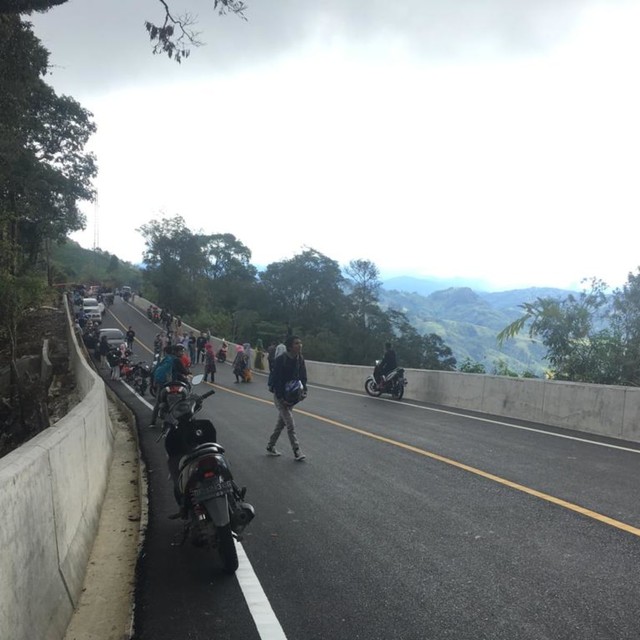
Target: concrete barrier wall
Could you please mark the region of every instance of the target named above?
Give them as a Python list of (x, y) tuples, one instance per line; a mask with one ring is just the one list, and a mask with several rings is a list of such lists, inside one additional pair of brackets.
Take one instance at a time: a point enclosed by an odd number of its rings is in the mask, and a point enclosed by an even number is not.
[[(632, 441), (640, 442), (640, 388), (599, 385), (476, 374), (407, 369), (406, 373), (409, 383), (404, 394), (407, 399), (508, 418), (530, 421)], [(308, 382), (362, 392), (366, 377), (372, 373), (373, 367), (368, 367), (307, 361)], [(144, 312), (151, 303), (142, 298), (136, 298), (135, 303)], [(216, 351), (222, 342), (220, 338), (211, 338)], [(232, 360), (235, 355), (234, 345), (230, 345), (229, 356)], [(186, 330), (196, 332), (200, 330), (185, 325)]]
[(84, 400), (62, 419), (21, 447), (0, 460), (0, 512), (4, 520), (0, 531), (0, 637), (15, 640), (47, 639), (58, 640), (63, 637), (74, 608), (78, 603), (89, 555), (97, 530), (101, 507), (107, 483), (114, 436), (108, 414), (107, 400), (103, 382), (87, 364), (81, 354), (69, 322), (70, 364), (73, 368), (80, 395), (84, 395)]

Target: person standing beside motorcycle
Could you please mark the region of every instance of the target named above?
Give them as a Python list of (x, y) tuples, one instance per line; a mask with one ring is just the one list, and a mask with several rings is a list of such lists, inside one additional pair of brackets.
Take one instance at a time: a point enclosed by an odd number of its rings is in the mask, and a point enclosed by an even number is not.
[(374, 373), (373, 373), (376, 384), (380, 384), (381, 379), (397, 367), (397, 359), (395, 351), (390, 342), (385, 342), (385, 352), (383, 357), (379, 364), (374, 369)]
[(305, 398), (307, 393), (307, 375), (305, 362), (301, 353), (302, 341), (298, 336), (292, 335), (285, 340), (286, 351), (275, 358), (271, 383), (274, 391), (274, 403), (278, 411), (278, 419), (267, 446), (267, 453), (272, 456), (282, 455), (275, 448), (276, 443), (282, 431), (286, 426), (295, 459), (299, 462), (307, 457), (301, 452), (295, 429), (295, 424), (292, 411), (294, 405)]

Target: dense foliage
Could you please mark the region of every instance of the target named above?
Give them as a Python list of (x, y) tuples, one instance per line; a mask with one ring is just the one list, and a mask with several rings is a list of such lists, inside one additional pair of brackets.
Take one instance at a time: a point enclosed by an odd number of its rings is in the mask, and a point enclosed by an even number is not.
[(396, 310), (382, 310), (379, 304), (380, 275), (375, 265), (365, 260), (353, 260), (344, 274), (336, 261), (311, 248), (289, 259), (269, 264), (260, 274), (251, 263), (251, 251), (232, 234), (206, 234), (191, 231), (180, 216), (145, 224), (140, 230), (146, 241), (145, 264), (143, 289), (147, 297), (181, 315), (192, 324), (207, 328), (236, 342), (279, 341), (288, 333), (295, 332), (304, 337), (306, 356), (315, 360), (371, 365), (382, 354), (384, 341), (391, 340), (395, 345), (400, 361), (406, 367), (418, 367), (428, 364), (431, 368), (452, 369), (456, 365), (451, 352), (437, 336), (420, 336), (402, 313)]
[(546, 358), (550, 364), (555, 378), (569, 381), (636, 386), (640, 383), (640, 272), (634, 275), (630, 273), (626, 284), (609, 295), (605, 283), (597, 279), (590, 280), (587, 288), (578, 295), (569, 295), (565, 298), (539, 297), (534, 302), (521, 305), (524, 314), (500, 332), (497, 339), (504, 341), (527, 329), (530, 336), (539, 338), (546, 349)]
[(84, 220), (77, 206), (79, 200), (92, 198), (91, 179), (96, 173), (94, 157), (82, 151), (94, 128), (89, 115), (77, 102), (66, 96), (59, 97), (43, 80), (47, 67), (48, 54), (27, 24), (17, 15), (0, 14), (0, 98), (0, 273), (3, 306), (1, 331), (11, 346), (11, 361), (14, 359), (18, 325), (21, 315), (37, 297), (38, 279), (42, 265), (49, 268), (48, 251), (52, 242), (63, 240), (69, 232), (83, 227)]
[(18, 415), (18, 429), (28, 427), (25, 406), (35, 393), (18, 374), (16, 363), (21, 324), (29, 310), (42, 304), (48, 294), (46, 284), (52, 284), (53, 267), (51, 259), (51, 247), (66, 240), (67, 234), (84, 227), (84, 219), (78, 203), (94, 198), (92, 180), (96, 174), (95, 157), (85, 151), (85, 145), (95, 129), (90, 113), (71, 97), (58, 95), (44, 80), (48, 67), (48, 53), (22, 16), (60, 4), (60, 0), (9, 0), (0, 7), (0, 340), (7, 353), (11, 374), (11, 388), (3, 390), (3, 407), (12, 417), (2, 419), (6, 425)]

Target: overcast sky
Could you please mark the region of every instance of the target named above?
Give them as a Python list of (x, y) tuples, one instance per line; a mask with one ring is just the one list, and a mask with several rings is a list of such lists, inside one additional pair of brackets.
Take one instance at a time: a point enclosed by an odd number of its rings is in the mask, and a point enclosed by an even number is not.
[(310, 246), (344, 265), (353, 259), (371, 259), (384, 274), (468, 278), (493, 291), (529, 286), (580, 287), (581, 279), (596, 276), (617, 287), (640, 265), (640, 73), (640, 3), (636, 0), (252, 0), (245, 20), (214, 14), (211, 0), (174, 0), (172, 9), (198, 15), (203, 46), (181, 65), (152, 53), (143, 20), (161, 20), (163, 10), (157, 0), (74, 0), (32, 19), (37, 34), (51, 53), (52, 73), (47, 80), (61, 93), (72, 95), (94, 114), (98, 130), (90, 145), (99, 158), (98, 204), (85, 207), (88, 229), (73, 238), (92, 248), (97, 217), (100, 247), (132, 262), (140, 262), (145, 243), (135, 229), (164, 215), (181, 214), (195, 232), (232, 233), (250, 248), (256, 266), (284, 260)]

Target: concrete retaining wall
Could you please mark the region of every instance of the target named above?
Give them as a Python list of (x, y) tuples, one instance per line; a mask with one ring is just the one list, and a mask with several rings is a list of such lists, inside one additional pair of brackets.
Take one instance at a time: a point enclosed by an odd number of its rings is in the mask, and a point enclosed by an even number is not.
[(21, 447), (0, 460), (0, 512), (3, 516), (0, 531), (0, 637), (15, 640), (30, 640), (34, 638), (56, 640), (62, 638), (80, 595), (90, 551), (96, 534), (102, 503), (107, 483), (114, 436), (109, 417), (104, 383), (87, 364), (81, 354), (69, 321), (70, 365), (73, 369), (79, 392), (85, 398), (65, 417)]
[[(408, 383), (404, 396), (408, 399), (503, 417), (530, 421), (632, 441), (640, 442), (640, 388), (599, 385), (452, 372), (406, 369)], [(368, 367), (307, 361), (308, 382), (345, 389), (363, 391), (365, 378), (372, 373), (372, 367)], [(150, 303), (142, 298), (136, 298), (135, 304), (145, 312)], [(214, 337), (211, 341), (217, 351), (222, 341)], [(235, 348), (230, 344), (229, 357), (235, 357)], [(186, 330), (200, 331), (185, 324)]]

